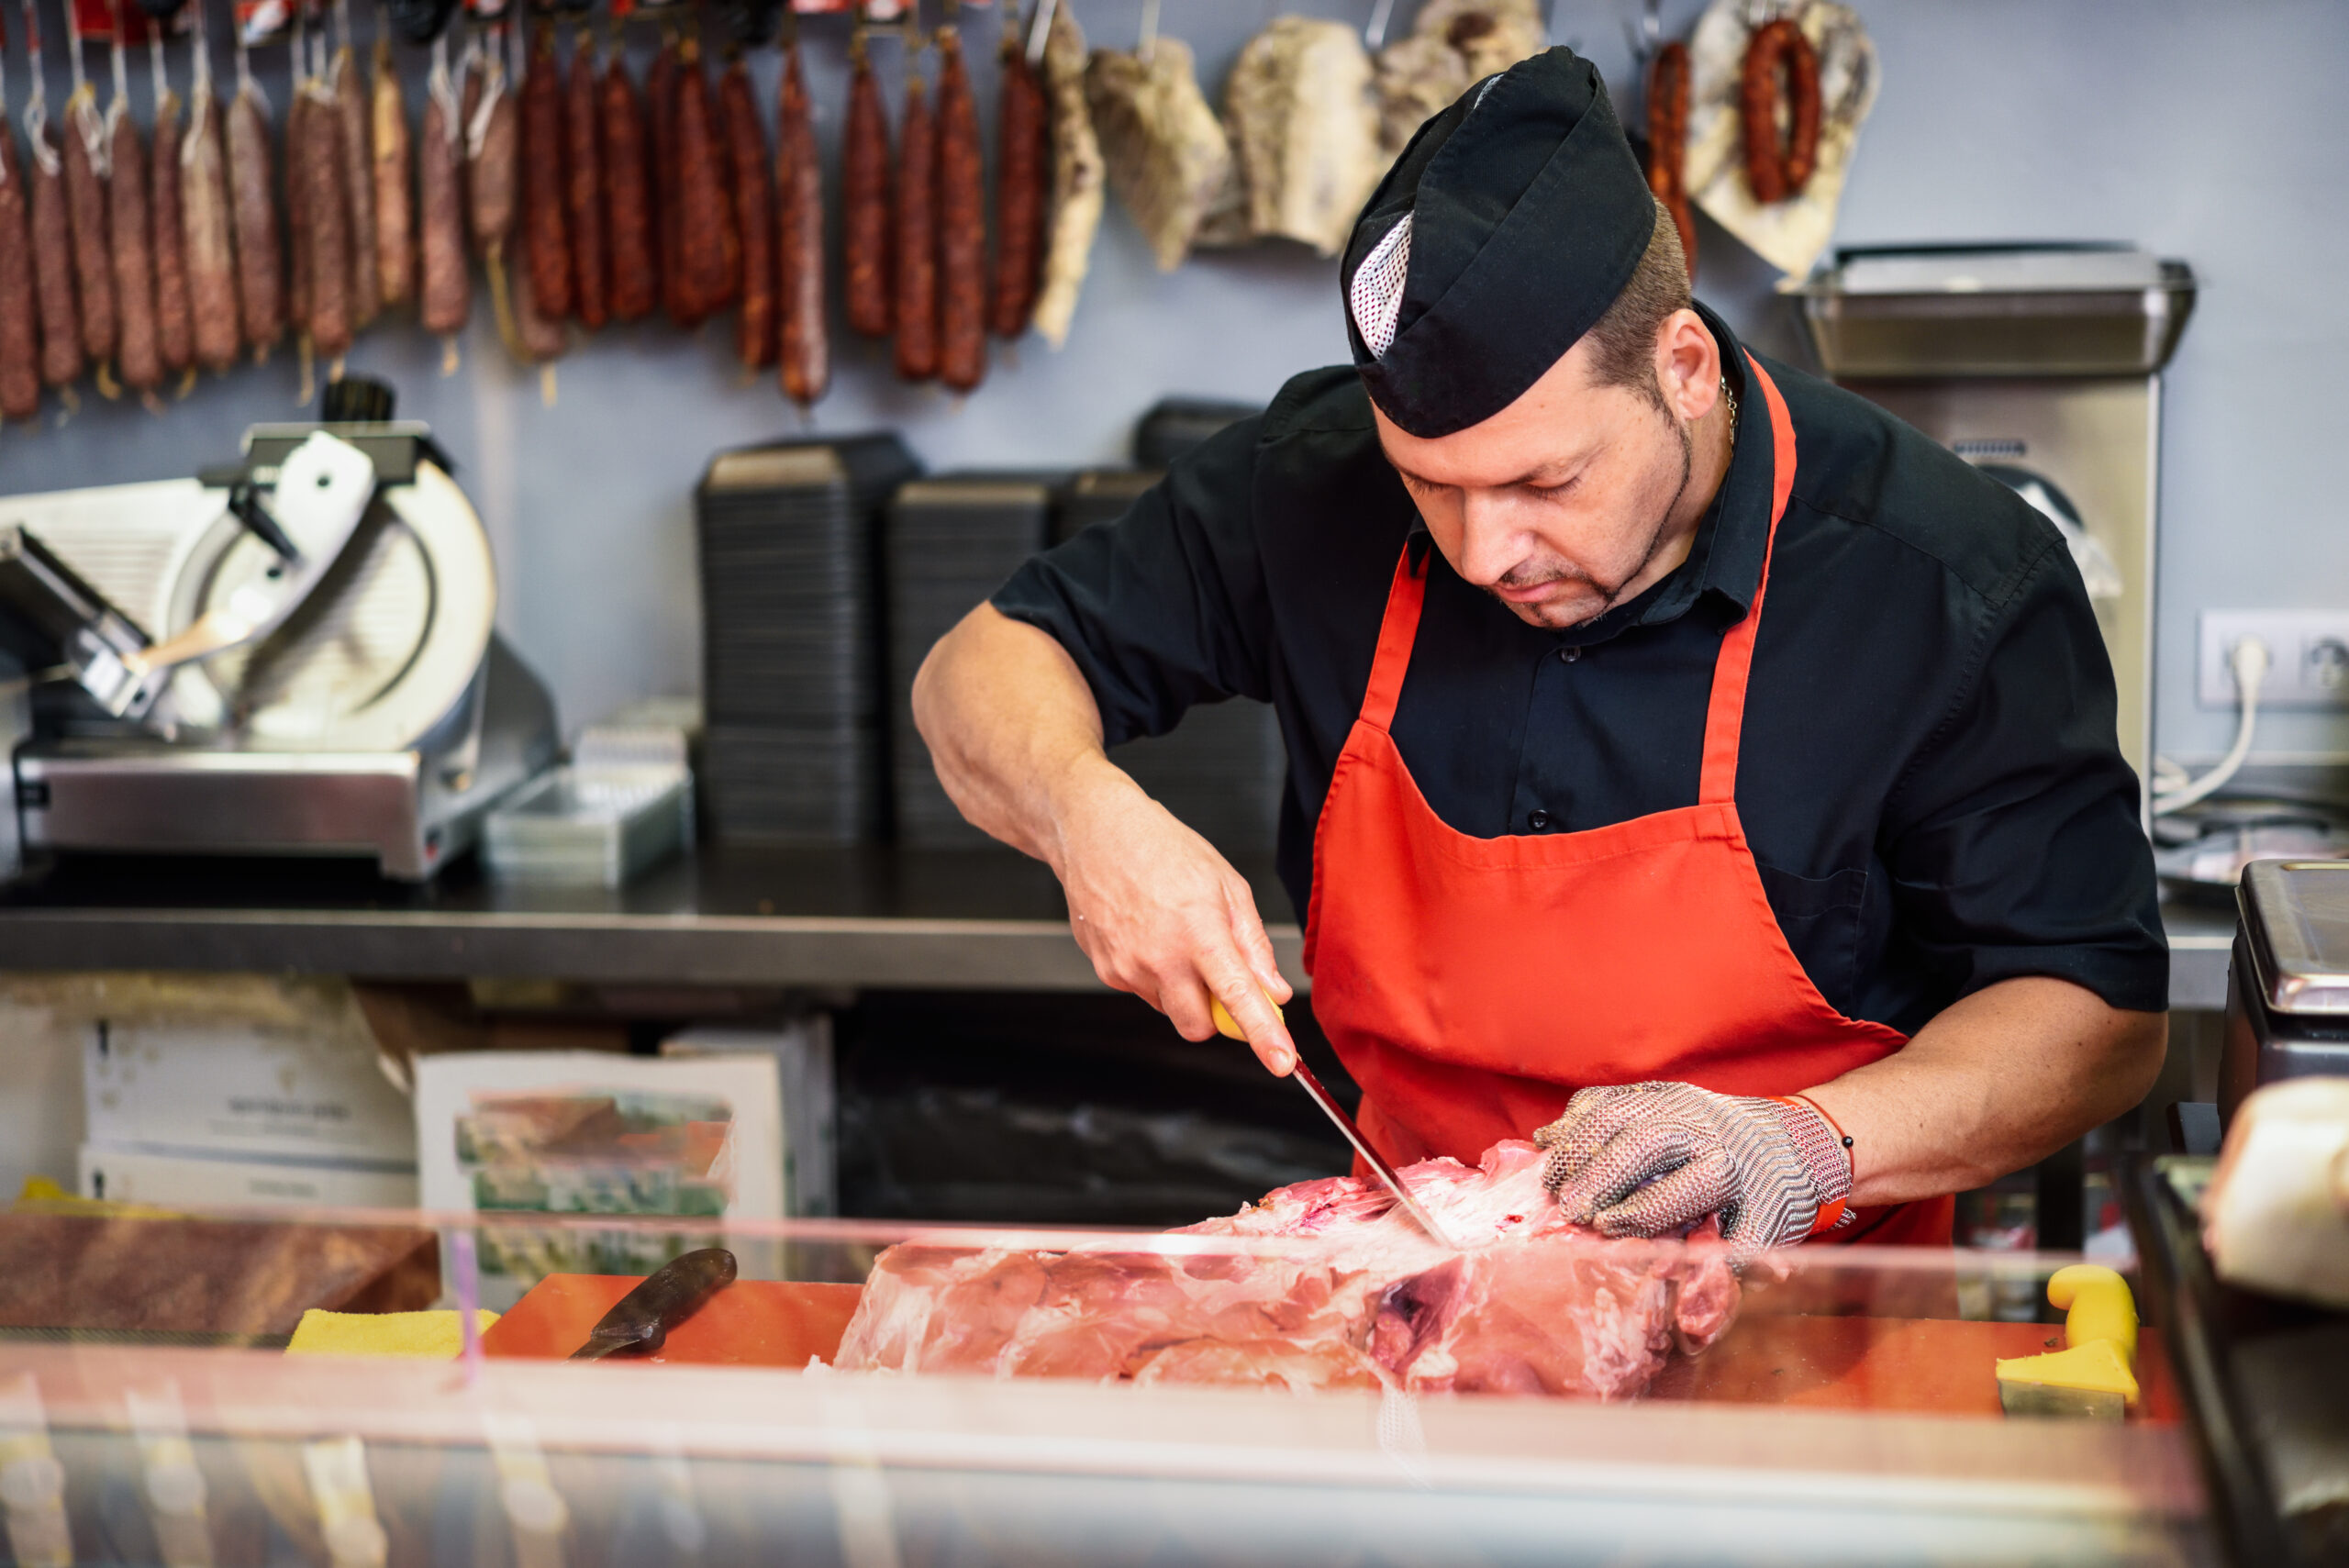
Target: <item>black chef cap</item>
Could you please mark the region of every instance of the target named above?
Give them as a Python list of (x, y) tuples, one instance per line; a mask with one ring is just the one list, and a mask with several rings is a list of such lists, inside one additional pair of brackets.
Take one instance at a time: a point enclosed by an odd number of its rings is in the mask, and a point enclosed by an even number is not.
[[(1354, 361), (1379, 408), (1406, 432), (1424, 439), (1443, 436), (1476, 424), (1509, 405), (1555, 363), (1605, 313), (1628, 284), (1653, 234), (1655, 205), (1595, 67), (1565, 48), (1552, 48), (1482, 82), (1421, 127), (1371, 198), (1353, 231), (1341, 271)], [(1369, 342), (1386, 336), (1376, 299), (1392, 307), (1394, 272), (1399, 261), (1403, 276), (1390, 339), (1375, 352)]]

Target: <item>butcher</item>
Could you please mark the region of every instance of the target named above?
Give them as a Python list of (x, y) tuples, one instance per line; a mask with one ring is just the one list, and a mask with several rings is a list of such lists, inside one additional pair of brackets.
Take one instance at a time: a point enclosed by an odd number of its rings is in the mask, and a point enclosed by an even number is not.
[(1268, 407), (1186, 457), (1127, 514), (1035, 558), (932, 651), (914, 690), (917, 717), (946, 788), (974, 824), (1052, 866), (1096, 971), (1205, 1040), (1219, 1001), (1274, 1073), (1294, 1062), (1284, 980), (1246, 881), (1107, 757), (1104, 747), (1170, 730), (1193, 705), (1242, 696), (1273, 704), (1287, 753), (1278, 871), (1305, 923), (1313, 1014), (1362, 1092), (1361, 1126), (1396, 1164), (1535, 1136), (1566, 1216), (1612, 1235), (1668, 1235), (1713, 1217), (1739, 1244), (1949, 1242), (1954, 1195), (2038, 1161), (2140, 1101), (2165, 1055), (2167, 958), (2135, 777), (2116, 745), (2116, 686), (2081, 578), (2057, 529), (2009, 492), (1884, 410), (1746, 347), (1689, 292), (1682, 250), (1588, 61), (1554, 48), (1480, 83), (1419, 129), (1357, 220), (1339, 276), (1353, 363), (1297, 375)]

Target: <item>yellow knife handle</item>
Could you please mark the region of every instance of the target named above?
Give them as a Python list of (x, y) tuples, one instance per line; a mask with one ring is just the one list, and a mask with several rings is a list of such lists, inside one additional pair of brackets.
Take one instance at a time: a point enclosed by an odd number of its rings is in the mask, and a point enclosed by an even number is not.
[(2066, 1266), (2050, 1276), (2046, 1289), (2050, 1305), (2066, 1312), (2065, 1340), (2068, 1347), (2077, 1347), (2098, 1340), (2110, 1340), (2125, 1362), (2133, 1367), (2138, 1334), (2138, 1316), (2129, 1286), (2118, 1273), (2102, 1265), (2083, 1263)]
[[(1243, 1040), (1248, 1037), (1220, 999), (1210, 995), (1211, 1019), (1218, 1032), (1230, 1039)], [(1266, 997), (1267, 1005), (1272, 1006), (1276, 1017), (1285, 1021), (1285, 1015), (1279, 1006)]]

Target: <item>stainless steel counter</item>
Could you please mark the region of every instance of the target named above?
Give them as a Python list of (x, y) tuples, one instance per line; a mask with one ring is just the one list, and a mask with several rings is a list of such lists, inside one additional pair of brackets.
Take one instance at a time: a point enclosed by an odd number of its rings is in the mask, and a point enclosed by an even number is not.
[[(385, 882), (354, 865), (318, 862), (79, 860), (0, 895), (0, 970), (163, 970), (331, 973), (375, 979), (541, 978), (632, 984), (1091, 990), (1099, 983), (1068, 933), (1061, 891), (1044, 866), (1006, 851), (801, 850), (710, 844), (617, 892), (497, 884), (466, 862), (423, 887)], [(2213, 1010), (2222, 1006), (2232, 917), (2220, 909), (2173, 904), (2165, 909), (2172, 943), (2172, 1006)], [(1286, 973), (1302, 987), (1301, 931), (1268, 862), (1244, 865)]]

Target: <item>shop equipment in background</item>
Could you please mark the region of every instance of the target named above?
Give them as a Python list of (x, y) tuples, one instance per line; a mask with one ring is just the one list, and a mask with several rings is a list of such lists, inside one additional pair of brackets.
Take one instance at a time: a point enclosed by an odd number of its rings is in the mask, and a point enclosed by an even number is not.
[(620, 887), (646, 869), (691, 848), (696, 832), (687, 731), (678, 728), (598, 725), (583, 731), (570, 761), (518, 791), (488, 817), (484, 834), (484, 857), (491, 874), (501, 879), (559, 885)]
[(2244, 870), (2237, 893), (2240, 917), (2230, 968), (2219, 1091), (2221, 1117), (2231, 1123), (2242, 1104), (2258, 1086), (2285, 1079), (2312, 1076), (2349, 1077), (2349, 861), (2256, 861)]
[[(557, 730), (549, 694), (493, 630), (497, 583), (484, 528), (424, 425), (392, 420), (389, 388), (354, 381), (329, 387), (322, 421), (252, 427), (239, 462), (192, 478), (0, 498), (0, 529), (13, 530), (19, 570), (0, 573), (0, 654), (30, 686), (12, 715), (17, 811), (0, 816), (10, 870), (22, 850), (366, 856), (391, 878), (422, 880), (472, 844), (489, 806), (554, 761)], [(283, 482), (288, 473), (328, 484), (351, 470), (362, 475), (356, 516), (317, 520)], [(200, 662), (169, 662), (163, 649), (208, 652)], [(122, 678), (144, 661), (159, 665), (140, 681)]]
[(883, 507), (898, 487), (919, 473), (919, 465), (894, 433), (828, 440), (786, 441), (720, 453), (711, 463), (696, 495), (704, 641), (704, 802), (713, 838), (844, 845), (879, 839), (885, 826), (884, 695), (877, 565)]
[(2194, 306), (2196, 283), (2187, 264), (2121, 246), (1847, 248), (1798, 290), (1810, 340), (1825, 372), (1990, 472), (2064, 528), (2092, 586), (2094, 606), (2115, 669), (2121, 751), (2143, 780), (2152, 776), (2153, 626), (2162, 375)]
[(964, 819), (938, 780), (932, 760), (914, 724), (910, 695), (915, 675), (930, 648), (1046, 543), (1055, 486), (1052, 475), (963, 473), (916, 479), (900, 487), (889, 506), (885, 556), (886, 613), (892, 710), (891, 752), (897, 840), (915, 847), (980, 848), (992, 840)]

